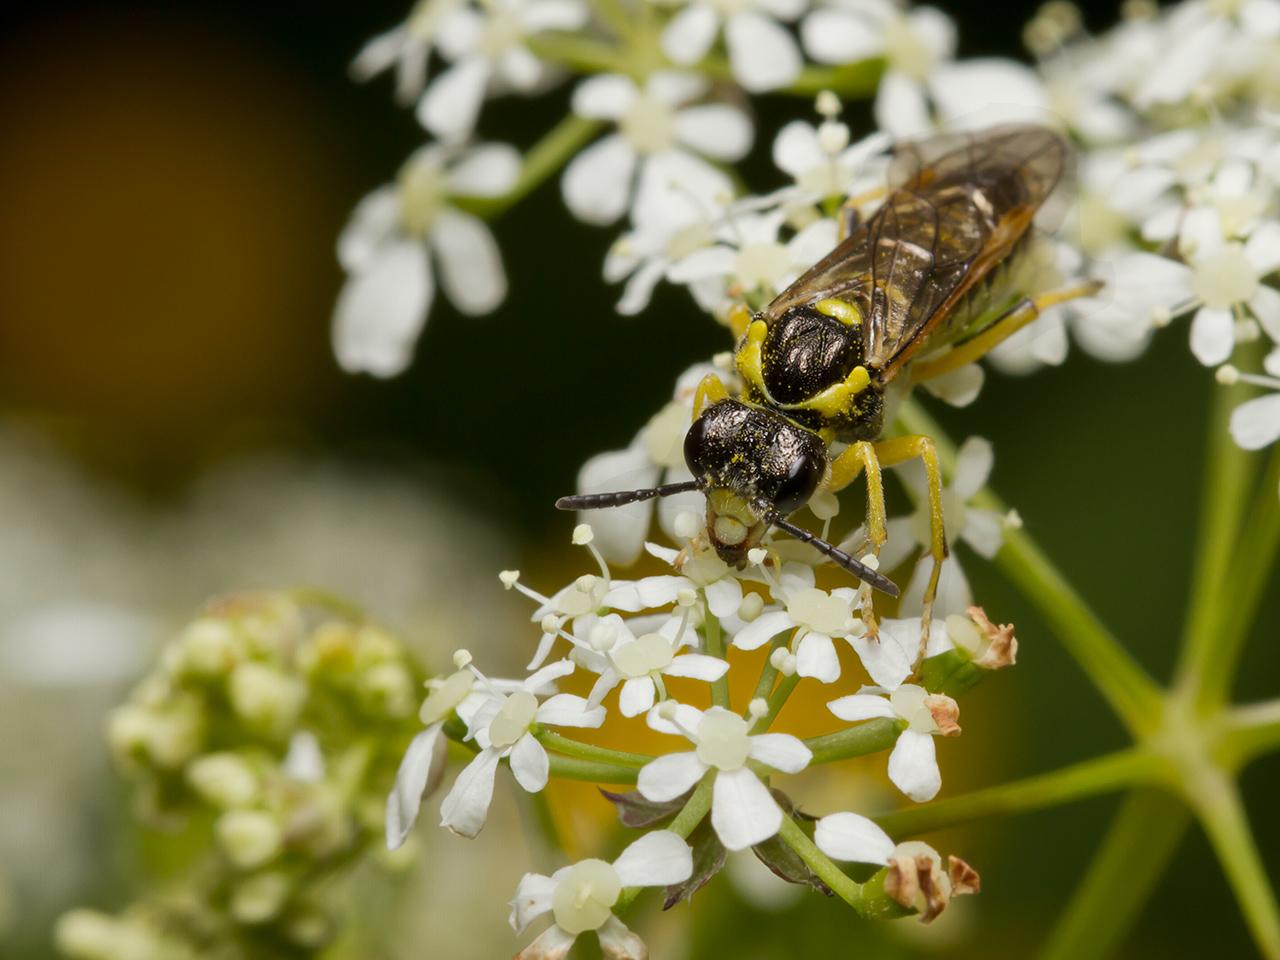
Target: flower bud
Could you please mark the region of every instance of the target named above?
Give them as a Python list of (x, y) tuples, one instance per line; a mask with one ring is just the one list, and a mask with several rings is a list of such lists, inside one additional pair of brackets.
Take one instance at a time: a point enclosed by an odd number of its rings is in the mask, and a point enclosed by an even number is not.
[(229, 908), (233, 917), (243, 924), (260, 924), (272, 919), (280, 912), (290, 893), (291, 881), (288, 875), (278, 870), (255, 875), (242, 880), (231, 893)]
[(259, 780), (250, 764), (241, 757), (231, 752), (222, 752), (204, 755), (191, 762), (186, 769), (186, 779), (193, 789), (206, 801), (215, 806), (225, 809), (242, 808), (255, 803), (259, 792)]
[(231, 704), (236, 713), (248, 723), (264, 731), (279, 734), (293, 726), (302, 707), (306, 694), (306, 689), (302, 682), (264, 663), (248, 662), (236, 667), (229, 680), (228, 689)]
[(219, 844), (230, 861), (240, 869), (252, 869), (262, 865), (274, 858), (281, 850), (283, 842), (282, 830), (274, 817), (264, 811), (250, 810), (235, 810), (223, 814), (214, 825)]
[(241, 643), (232, 624), (224, 618), (207, 616), (195, 620), (184, 629), (178, 638), (179, 668), (183, 673), (204, 677), (212, 677), (225, 673), (231, 669), (240, 655)]

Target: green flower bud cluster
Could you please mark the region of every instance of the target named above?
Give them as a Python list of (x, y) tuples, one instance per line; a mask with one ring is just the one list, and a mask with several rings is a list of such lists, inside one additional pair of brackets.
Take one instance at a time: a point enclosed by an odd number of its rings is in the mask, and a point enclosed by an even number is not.
[(417, 729), (416, 707), (422, 676), (401, 643), (387, 631), (361, 621), (303, 607), (288, 594), (252, 593), (219, 600), (183, 629), (108, 722), (107, 739), (117, 766), (136, 786), (136, 814), (147, 825), (182, 832), (167, 841), (190, 865), (188, 882), (142, 898), (117, 917), (86, 910), (70, 911), (59, 924), (57, 941), (64, 954), (85, 960), (196, 956), (308, 956), (329, 944), (340, 922), (334, 879), (381, 846), (384, 801), (405, 748)]

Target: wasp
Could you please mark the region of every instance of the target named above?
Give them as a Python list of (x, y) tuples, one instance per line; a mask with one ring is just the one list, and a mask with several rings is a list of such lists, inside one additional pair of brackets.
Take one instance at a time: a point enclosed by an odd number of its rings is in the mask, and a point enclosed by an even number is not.
[(921, 435), (882, 437), (896, 405), (915, 384), (947, 374), (975, 361), (1054, 304), (1097, 291), (1094, 282), (1040, 294), (1018, 288), (1019, 265), (1033, 244), (1032, 220), (1061, 181), (1070, 156), (1069, 144), (1056, 132), (1036, 125), (1008, 125), (966, 135), (945, 135), (897, 146), (882, 205), (862, 223), (856, 211), (871, 197), (850, 198), (841, 209), (842, 241), (826, 256), (756, 314), (739, 304), (729, 316), (738, 338), (733, 361), (742, 384), (735, 396), (714, 373), (699, 383), (683, 451), (694, 480), (646, 489), (571, 496), (557, 500), (557, 508), (582, 510), (611, 507), (692, 490), (706, 495), (705, 539), (725, 563), (740, 569), (771, 527), (806, 542), (867, 585), (895, 597), (899, 588), (881, 572), (786, 519), (820, 490), (837, 492), (865, 473), (867, 480), (867, 542), (874, 556), (887, 538), (881, 468), (919, 458), (927, 473), (932, 569), (924, 597), (922, 650), (927, 635), (942, 564), (948, 553), (942, 506), (942, 474), (933, 440)]

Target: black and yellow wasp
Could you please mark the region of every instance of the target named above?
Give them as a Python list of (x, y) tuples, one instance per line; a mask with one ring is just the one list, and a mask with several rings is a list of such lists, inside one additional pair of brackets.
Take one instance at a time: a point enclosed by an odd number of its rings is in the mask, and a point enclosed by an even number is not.
[(700, 383), (683, 451), (694, 480), (648, 489), (563, 497), (556, 505), (563, 509), (599, 509), (696, 489), (707, 495), (705, 538), (726, 563), (740, 568), (771, 526), (799, 538), (872, 587), (895, 596), (898, 588), (880, 572), (785, 519), (820, 490), (838, 491), (865, 471), (868, 484), (867, 538), (873, 554), (885, 541), (885, 510), (880, 468), (920, 457), (927, 471), (933, 569), (925, 596), (925, 634), (947, 545), (942, 514), (942, 477), (933, 441), (922, 435), (880, 439), (896, 404), (914, 385), (971, 364), (1053, 304), (1096, 291), (1095, 283), (1047, 293), (1016, 289), (1017, 264), (1031, 245), (1033, 218), (1061, 180), (1071, 152), (1059, 134), (1035, 125), (1009, 125), (965, 135), (946, 135), (898, 146), (885, 201), (864, 223), (856, 224), (857, 197), (842, 208), (845, 239), (755, 316), (742, 305), (730, 319), (739, 337), (734, 360), (742, 385), (735, 397), (713, 373)]

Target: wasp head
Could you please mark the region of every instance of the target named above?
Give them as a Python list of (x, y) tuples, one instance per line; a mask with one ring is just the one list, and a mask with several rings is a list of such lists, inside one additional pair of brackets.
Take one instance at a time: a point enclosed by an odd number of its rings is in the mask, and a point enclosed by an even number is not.
[(739, 568), (745, 565), (748, 551), (755, 547), (773, 522), (806, 504), (827, 471), (826, 445), (817, 434), (796, 425), (776, 412), (728, 398), (707, 408), (693, 424), (684, 439), (685, 461), (707, 497), (707, 533), (712, 546), (726, 563)]

